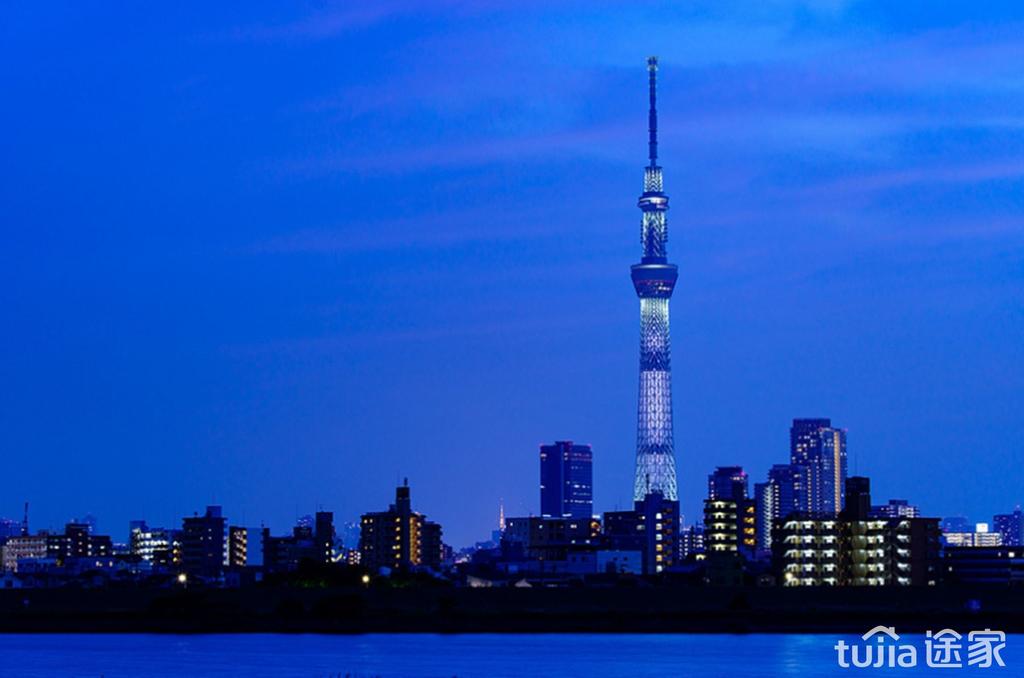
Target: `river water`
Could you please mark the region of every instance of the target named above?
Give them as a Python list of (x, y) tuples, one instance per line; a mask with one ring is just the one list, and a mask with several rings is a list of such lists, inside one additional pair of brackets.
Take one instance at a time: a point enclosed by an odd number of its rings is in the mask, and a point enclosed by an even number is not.
[(116, 678), (125, 676), (180, 677), (274, 676), (429, 677), (507, 677), (583, 676), (592, 677), (751, 676), (892, 675), (899, 676), (1014, 675), (1024, 675), (1024, 635), (1008, 636), (1001, 656), (1007, 668), (968, 666), (966, 629), (960, 669), (935, 669), (924, 665), (924, 637), (907, 635), (898, 642), (916, 644), (920, 659), (916, 668), (875, 669), (839, 668), (834, 647), (838, 640), (865, 645), (857, 636), (757, 634), (746, 635), (516, 634), (442, 635), (420, 634), (377, 634), (344, 636), (263, 634), (241, 635), (58, 634), (0, 635), (0, 676), (82, 676)]

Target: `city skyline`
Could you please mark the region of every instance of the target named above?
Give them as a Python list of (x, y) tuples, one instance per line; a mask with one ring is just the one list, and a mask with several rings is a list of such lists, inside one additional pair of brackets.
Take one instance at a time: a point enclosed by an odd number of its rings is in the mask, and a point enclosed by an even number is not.
[(10, 107), (0, 114), (9, 138), (0, 191), (10, 229), (0, 252), (3, 396), (5, 469), (17, 486), (0, 494), (0, 514), (18, 520), (23, 500), (32, 501), (34, 525), (56, 526), (90, 512), (113, 534), (135, 518), (166, 526), (205, 504), (222, 504), (234, 519), (282, 530), (321, 505), (347, 520), (386, 503), (404, 475), (417, 486), (417, 502), (457, 545), (486, 537), (504, 497), (507, 515), (536, 513), (536, 446), (559, 439), (592, 445), (594, 510), (630, 507), (636, 440), (636, 306), (622, 271), (635, 260), (636, 157), (646, 135), (642, 58), (661, 55), (661, 147), (672, 168), (673, 258), (683, 272), (673, 310), (680, 509), (690, 523), (698, 521), (706, 477), (717, 465), (741, 465), (757, 483), (787, 455), (791, 419), (827, 416), (849, 432), (849, 475), (869, 474), (877, 499), (906, 498), (929, 515), (966, 515), (985, 520), (1020, 503), (1015, 470), (1022, 438), (1021, 251), (1019, 121), (992, 111), (1019, 110), (1020, 9), (1007, 6), (925, 10), (785, 4), (751, 13), (707, 6), (702, 17), (674, 7), (608, 9), (598, 17), (584, 8), (457, 11), (388, 3), (378, 14), (254, 5), (244, 20), (224, 10), (189, 8), (159, 21), (134, 8), (7, 8)]
[[(773, 464), (761, 477), (754, 475), (756, 493), (751, 489), (747, 472), (742, 466), (715, 466), (707, 477), (705, 502), (717, 499), (747, 499), (758, 512), (758, 533), (762, 535), (761, 505), (768, 516), (777, 519), (793, 513), (811, 515), (840, 515), (840, 509), (826, 501), (814, 502), (814, 473), (806, 465), (791, 464)], [(588, 513), (576, 509), (592, 505), (592, 453), (589, 445), (575, 444), (571, 441), (558, 441), (552, 445), (540, 445), (540, 498), (535, 507), (514, 518), (518, 520), (535, 519), (600, 517), (610, 512), (595, 509)], [(1019, 535), (1015, 538), (1024, 542), (1024, 520), (1021, 516), (1021, 504), (1015, 503), (1011, 513), (1006, 506), (971, 517), (953, 513), (929, 512), (944, 523), (944, 531), (980, 532)], [(21, 521), (0, 515), (0, 533), (13, 535), (60, 534), (60, 527), (87, 527), (89, 533), (119, 534), (119, 530), (97, 529), (99, 518), (90, 512), (73, 514), (56, 525), (52, 524), (41, 527), (30, 521), (29, 502), (25, 502)], [(820, 428), (827, 433), (827, 438), (842, 436), (843, 451), (833, 453), (845, 457), (845, 429), (833, 428), (828, 418), (795, 418), (790, 429), (790, 454), (794, 457), (799, 454), (807, 431)], [(885, 517), (920, 516), (920, 507), (904, 498), (886, 497), (883, 504), (870, 504), (867, 508)], [(319, 503), (315, 509), (304, 513), (298, 507), (290, 525), (302, 525), (327, 509)], [(269, 534), (270, 528), (263, 519), (249, 525), (244, 517), (232, 529), (260, 530)], [(497, 516), (491, 536), (504, 531), (505, 512), (503, 500), (499, 499)], [(680, 513), (681, 528), (703, 527), (706, 516), (697, 515), (690, 519)], [(358, 514), (350, 520), (340, 515), (343, 531), (351, 532), (358, 527), (360, 520)], [(445, 541), (446, 546), (471, 549), (488, 541), (485, 535), (472, 543), (456, 544)], [(171, 525), (199, 518), (201, 513), (197, 509), (190, 514), (178, 516), (166, 524)], [(409, 479), (405, 477), (397, 487), (400, 504), (403, 491), (408, 504)], [(130, 520), (127, 526), (128, 534), (140, 525), (144, 527), (150, 522), (144, 517)], [(546, 488), (546, 479), (556, 479), (566, 489), (553, 492)], [(762, 499), (761, 491), (774, 484), (777, 489), (771, 499)], [(219, 519), (223, 507), (219, 504), (206, 505), (207, 518), (212, 508)], [(843, 472), (836, 471), (836, 479), (846, 485), (845, 463)], [(844, 494), (836, 489), (836, 500), (845, 505)], [(345, 547), (354, 548), (353, 537), (347, 537)], [(562, 510), (549, 510), (556, 502), (565, 506)], [(864, 476), (849, 476), (853, 480), (865, 482)], [(611, 513), (620, 511), (617, 505)], [(986, 520), (971, 520), (980, 516)], [(364, 521), (367, 514), (360, 511)]]

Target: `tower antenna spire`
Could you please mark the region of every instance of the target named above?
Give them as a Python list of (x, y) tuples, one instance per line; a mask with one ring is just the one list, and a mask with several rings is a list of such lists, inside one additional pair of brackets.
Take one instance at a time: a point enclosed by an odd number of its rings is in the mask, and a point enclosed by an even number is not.
[(656, 56), (650, 56), (647, 60), (649, 75), (649, 158), (651, 167), (657, 166), (657, 120), (656, 97), (656, 78), (658, 59)]

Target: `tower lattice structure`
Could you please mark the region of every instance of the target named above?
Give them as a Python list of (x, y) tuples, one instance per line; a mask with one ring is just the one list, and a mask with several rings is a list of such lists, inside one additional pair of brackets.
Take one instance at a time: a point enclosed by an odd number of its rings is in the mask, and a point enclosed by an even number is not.
[(649, 57), (648, 62), (650, 107), (649, 112), (649, 163), (644, 172), (644, 190), (638, 202), (642, 215), (641, 239), (642, 249), (641, 263), (631, 266), (631, 277), (640, 302), (640, 364), (636, 463), (634, 499), (639, 501), (652, 492), (660, 492), (666, 499), (677, 501), (678, 497), (674, 449), (670, 354), (669, 303), (678, 275), (676, 265), (668, 263), (666, 250), (668, 198), (663, 191), (662, 169), (657, 163), (656, 57)]

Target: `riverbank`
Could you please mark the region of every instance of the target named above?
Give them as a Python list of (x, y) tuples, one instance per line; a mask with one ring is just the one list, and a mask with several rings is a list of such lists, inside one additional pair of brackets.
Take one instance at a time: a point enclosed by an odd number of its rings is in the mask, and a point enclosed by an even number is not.
[(1024, 589), (909, 588), (819, 589), (669, 587), (545, 589), (484, 589), (450, 588), (367, 589), (353, 588), (298, 589), (257, 587), (244, 589), (179, 591), (119, 589), (97, 590), (44, 589), (0, 591), (0, 632), (313, 633), (479, 633), (639, 632), (726, 633), (860, 633), (879, 624), (894, 625), (902, 631), (987, 628), (1024, 633)]

